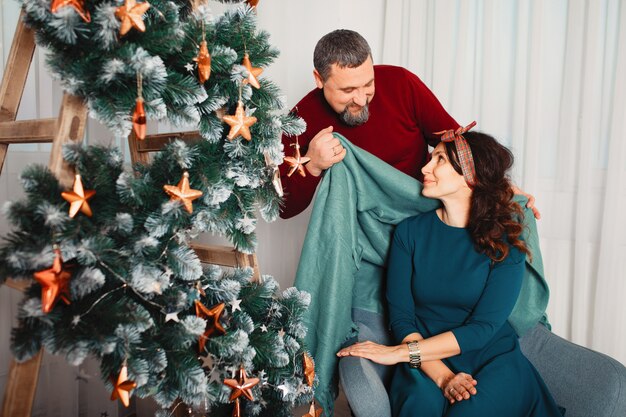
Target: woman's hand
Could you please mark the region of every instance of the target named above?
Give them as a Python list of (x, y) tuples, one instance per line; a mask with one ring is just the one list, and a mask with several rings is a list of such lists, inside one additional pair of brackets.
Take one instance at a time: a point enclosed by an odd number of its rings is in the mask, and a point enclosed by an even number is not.
[(462, 372), (459, 372), (443, 383), (441, 387), (445, 398), (453, 405), (456, 401), (468, 400), (471, 395), (476, 395), (477, 391), (475, 387), (477, 385), (477, 381), (470, 375)]
[(369, 341), (364, 342), (360, 342), (342, 349), (336, 355), (340, 357), (353, 356), (361, 357), (383, 365), (394, 365), (400, 362), (407, 362), (409, 357), (407, 345), (391, 346), (385, 346)]

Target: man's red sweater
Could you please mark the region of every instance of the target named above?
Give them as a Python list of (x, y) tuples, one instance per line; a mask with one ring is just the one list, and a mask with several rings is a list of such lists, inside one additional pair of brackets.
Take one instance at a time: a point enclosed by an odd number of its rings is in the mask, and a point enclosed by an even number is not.
[[(375, 72), (375, 94), (369, 105), (369, 120), (361, 126), (351, 127), (341, 121), (338, 114), (328, 105), (321, 89), (315, 89), (306, 95), (296, 106), (297, 114), (307, 122), (307, 130), (298, 138), (302, 156), (306, 154), (310, 140), (321, 130), (332, 125), (334, 131), (344, 136), (354, 144), (376, 156), (401, 171), (415, 178), (421, 179), (421, 170), (427, 159), (427, 140), (432, 144), (436, 144), (438, 138), (433, 132), (449, 129), (456, 129), (459, 125), (444, 109), (436, 97), (416, 75), (401, 67), (378, 65), (373, 67)], [(290, 218), (300, 213), (309, 205), (321, 177), (314, 177), (307, 172), (307, 177), (302, 177), (297, 172), (287, 178), (289, 168), (286, 163), (280, 166), (282, 183), (285, 193), (284, 206), (281, 212), (281, 218)], [(283, 136), (284, 151), (287, 156), (293, 155), (295, 138)]]

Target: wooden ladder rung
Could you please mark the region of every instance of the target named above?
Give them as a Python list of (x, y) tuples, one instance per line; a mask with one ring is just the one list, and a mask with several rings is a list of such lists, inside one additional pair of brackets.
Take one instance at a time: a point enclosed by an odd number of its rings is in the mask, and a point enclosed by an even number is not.
[(162, 134), (147, 135), (145, 139), (137, 142), (138, 151), (143, 152), (153, 152), (161, 150), (163, 146), (176, 140), (180, 139), (187, 143), (193, 143), (201, 140), (202, 138), (198, 131), (190, 131), (186, 132), (182, 132)]
[(48, 119), (31, 120), (21, 121), (0, 122), (0, 143), (4, 144), (19, 143), (41, 143), (52, 142), (58, 130), (58, 118), (50, 118)]
[(16, 280), (12, 278), (7, 278), (4, 284), (9, 287), (22, 292), (26, 291), (27, 287), (28, 289), (32, 283), (26, 280)]
[(223, 266), (244, 268), (242, 267), (251, 267), (254, 271), (253, 276), (253, 280), (258, 281), (260, 278), (260, 274), (258, 266), (258, 262), (255, 254), (246, 254), (236, 251), (235, 248), (229, 246), (213, 245), (207, 245), (195, 243), (191, 243), (190, 246), (196, 253), (201, 261), (201, 262)]

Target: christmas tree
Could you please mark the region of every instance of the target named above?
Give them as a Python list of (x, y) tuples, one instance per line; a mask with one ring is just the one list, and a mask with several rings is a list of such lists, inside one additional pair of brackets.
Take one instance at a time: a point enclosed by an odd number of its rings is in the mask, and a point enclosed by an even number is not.
[(26, 22), (35, 29), (38, 44), (47, 47), (49, 67), (67, 91), (84, 98), (91, 114), (122, 136), (133, 130), (140, 139), (145, 133), (146, 118), (195, 125), (202, 139), (191, 145), (176, 140), (156, 155), (152, 163), (125, 169), (120, 152), (113, 148), (73, 146), (64, 149), (64, 159), (75, 168), (77, 174), (72, 190), (64, 190), (48, 169), (33, 165), (21, 175), (27, 198), (4, 206), (13, 228), (0, 249), (0, 282), (10, 278), (34, 280), (19, 309), (19, 322), (13, 333), (12, 348), (18, 360), (26, 360), (43, 348), (64, 356), (75, 366), (91, 354), (100, 360), (102, 374), (115, 398), (128, 405), (129, 394), (153, 398), (165, 408), (180, 402), (210, 410), (211, 415), (290, 415), (291, 407), (312, 400), (314, 369), (302, 343), (306, 331), (301, 318), (310, 301), (308, 295), (291, 288), (281, 292), (270, 275), (254, 281), (251, 268), (225, 271), (215, 266), (203, 266), (188, 242), (202, 231), (227, 235), (241, 252), (255, 251), (256, 212), (269, 222), (277, 217), (282, 193), (276, 165), (282, 162), (281, 134), (299, 134), (304, 127), (301, 120), (284, 112), (278, 88), (259, 73), (277, 57), (266, 32), (257, 30), (255, 10), (248, 5), (238, 6), (214, 19), (205, 6), (166, 0), (138, 3), (134, 1), (23, 0)]

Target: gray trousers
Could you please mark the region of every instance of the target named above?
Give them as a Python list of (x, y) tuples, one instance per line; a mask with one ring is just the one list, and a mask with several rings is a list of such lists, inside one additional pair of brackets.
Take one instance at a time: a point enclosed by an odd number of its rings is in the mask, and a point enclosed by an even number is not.
[[(354, 357), (342, 357), (339, 362), (339, 376), (341, 384), (353, 414), (357, 417), (391, 417), (391, 409), (387, 389), (389, 385), (394, 367), (381, 365), (366, 359)], [(352, 319), (359, 327), (358, 341), (371, 341), (385, 345), (392, 345), (392, 339), (387, 329), (387, 324), (382, 315), (358, 309), (352, 309)]]

